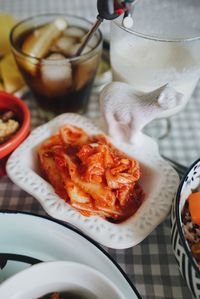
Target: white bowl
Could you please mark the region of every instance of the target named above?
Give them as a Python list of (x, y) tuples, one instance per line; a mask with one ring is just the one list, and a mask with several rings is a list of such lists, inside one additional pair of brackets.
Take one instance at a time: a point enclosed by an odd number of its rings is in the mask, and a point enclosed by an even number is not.
[(85, 217), (55, 194), (53, 187), (46, 181), (42, 177), (39, 170), (36, 151), (37, 146), (57, 131), (59, 127), (65, 124), (70, 124), (78, 126), (82, 128), (90, 135), (104, 133), (99, 129), (88, 119), (77, 114), (66, 113), (59, 116), (47, 123), (35, 129), (25, 141), (10, 157), (7, 164), (7, 174), (15, 184), (19, 186), (37, 199), (49, 215), (60, 220), (66, 221), (80, 229), (85, 233), (98, 242), (108, 247), (119, 249), (131, 247), (142, 241), (145, 237), (149, 235), (158, 224), (165, 219), (169, 212), (179, 181), (178, 175), (172, 167), (164, 160), (160, 157), (157, 145), (153, 139), (145, 135), (141, 134), (135, 146), (124, 143), (120, 143), (112, 138), (109, 139), (114, 145), (128, 155), (134, 157), (140, 162), (142, 173), (140, 183), (145, 193), (145, 200), (135, 214), (124, 222), (117, 224), (111, 223), (97, 216)]
[(104, 249), (91, 239), (76, 229), (66, 223), (55, 220), (46, 216), (42, 216), (16, 211), (0, 211), (0, 255), (1, 267), (0, 284), (10, 277), (34, 264), (42, 261), (46, 262), (62, 260), (62, 261), (77, 262), (86, 265), (95, 269), (103, 274), (117, 286), (123, 294), (126, 299), (141, 299), (141, 297), (133, 284), (121, 268), (108, 254)]
[(125, 299), (125, 298), (115, 285), (105, 276), (101, 273), (85, 265), (73, 262), (59, 261), (54, 262), (48, 262), (40, 263), (18, 273), (5, 281), (0, 287), (0, 298), (13, 299), (35, 299), (50, 293), (57, 292), (72, 292), (76, 294), (84, 294), (86, 299), (87, 298), (86, 294), (92, 294), (91, 298), (101, 299), (99, 298), (120, 299)]

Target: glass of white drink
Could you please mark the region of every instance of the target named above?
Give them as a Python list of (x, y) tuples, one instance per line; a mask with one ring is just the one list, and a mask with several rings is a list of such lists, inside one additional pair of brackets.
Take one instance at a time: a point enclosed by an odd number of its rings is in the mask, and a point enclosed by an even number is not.
[(144, 93), (152, 91), (166, 84), (168, 84), (184, 95), (184, 101), (183, 105), (174, 110), (174, 114), (180, 112), (186, 105), (192, 94), (200, 76), (200, 1), (196, 0), (138, 0), (133, 11), (133, 24), (132, 28), (125, 28), (122, 24), (122, 19), (118, 18), (113, 21), (111, 27), (111, 50), (110, 48), (113, 81), (122, 81), (131, 84), (138, 93)]

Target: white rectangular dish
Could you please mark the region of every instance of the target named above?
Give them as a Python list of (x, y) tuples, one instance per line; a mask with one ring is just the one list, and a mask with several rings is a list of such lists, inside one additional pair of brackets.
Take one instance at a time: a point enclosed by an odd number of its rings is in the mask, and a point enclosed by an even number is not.
[(137, 212), (125, 221), (118, 224), (111, 223), (97, 216), (85, 217), (59, 197), (54, 191), (53, 187), (42, 177), (39, 170), (36, 149), (38, 145), (57, 131), (59, 127), (65, 124), (70, 124), (83, 128), (89, 135), (100, 134), (104, 133), (99, 129), (88, 119), (80, 115), (67, 113), (59, 116), (47, 123), (35, 129), (30, 135), (10, 157), (7, 164), (7, 173), (11, 180), (38, 200), (47, 213), (54, 218), (68, 222), (76, 227), (101, 244), (112, 248), (121, 249), (131, 247), (137, 244), (150, 234), (154, 228), (164, 220), (168, 213), (179, 181), (178, 175), (170, 165), (160, 157), (157, 145), (153, 139), (145, 135), (141, 134), (140, 138), (135, 146), (124, 143), (119, 143), (111, 137), (110, 140), (114, 145), (129, 156), (138, 160), (141, 166), (142, 174), (140, 184), (145, 193), (145, 199)]

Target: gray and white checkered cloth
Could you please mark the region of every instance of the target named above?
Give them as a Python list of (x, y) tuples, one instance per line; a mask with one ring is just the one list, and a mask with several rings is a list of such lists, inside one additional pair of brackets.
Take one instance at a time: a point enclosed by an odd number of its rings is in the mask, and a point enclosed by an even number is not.
[[(190, 299), (191, 295), (179, 272), (171, 247), (170, 238), (170, 227), (169, 218), (160, 225), (140, 244), (132, 248), (125, 250), (116, 250), (106, 249), (110, 254), (119, 264), (127, 274), (136, 287), (143, 298), (152, 299)], [(171, 119), (171, 130), (168, 136), (159, 142), (160, 152), (166, 156), (186, 165), (188, 165), (199, 157), (200, 143), (200, 84), (196, 89), (192, 98), (184, 111)], [(21, 19), (33, 15), (40, 13), (51, 13), (62, 12), (77, 14), (85, 17), (93, 21), (96, 15), (96, 0), (14, 0), (0, 0), (0, 11), (12, 14)], [(37, 201), (32, 197), (12, 183), (7, 177), (0, 179), (0, 209), (22, 210), (37, 213), (41, 215), (45, 213)], [(31, 110), (32, 118), (32, 128), (44, 122), (44, 120), (30, 94), (24, 98)], [(94, 118), (99, 116), (98, 99), (98, 95), (94, 90), (90, 99), (87, 115)], [(156, 123), (149, 129), (152, 136), (157, 136), (161, 127)], [(109, 37), (109, 23), (104, 21), (103, 28), (104, 36)]]

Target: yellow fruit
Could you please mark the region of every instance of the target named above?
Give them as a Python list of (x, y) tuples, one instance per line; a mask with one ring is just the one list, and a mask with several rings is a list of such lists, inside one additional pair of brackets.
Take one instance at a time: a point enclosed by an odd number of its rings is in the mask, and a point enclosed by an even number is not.
[(2, 76), (1, 67), (1, 59), (0, 61), (0, 82), (2, 80)]
[[(0, 63), (0, 91), (4, 90), (3, 81), (2, 82), (1, 63)], [(1, 62), (1, 61), (0, 61)]]
[(7, 54), (9, 55), (4, 56), (0, 63), (1, 69), (1, 74), (4, 87), (5, 90), (9, 92), (14, 92), (19, 89), (23, 87), (25, 84), (23, 79), (18, 70), (16, 63), (12, 54)]
[(0, 15), (0, 56), (2, 56), (6, 54), (10, 53), (10, 48), (9, 35), (11, 30), (16, 23), (16, 21), (12, 16), (6, 15)]

